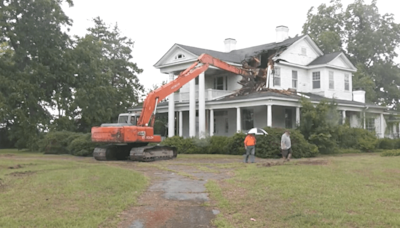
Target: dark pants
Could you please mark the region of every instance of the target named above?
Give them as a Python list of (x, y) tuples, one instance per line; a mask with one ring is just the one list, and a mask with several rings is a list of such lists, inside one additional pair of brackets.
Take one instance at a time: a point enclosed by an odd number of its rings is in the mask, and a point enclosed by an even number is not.
[(245, 158), (244, 162), (248, 163), (246, 162), (248, 162), (248, 158), (250, 155), (250, 159), (251, 163), (255, 163), (254, 162), (255, 146), (247, 146)]
[(292, 149), (290, 148), (286, 150), (283, 150), (282, 148), (282, 153), (283, 157), (288, 158), (288, 155), (292, 153)]

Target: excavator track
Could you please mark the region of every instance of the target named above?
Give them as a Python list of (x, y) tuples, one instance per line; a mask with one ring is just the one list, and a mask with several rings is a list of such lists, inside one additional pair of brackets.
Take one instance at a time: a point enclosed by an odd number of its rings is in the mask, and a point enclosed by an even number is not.
[(130, 160), (135, 161), (148, 162), (160, 160), (167, 160), (172, 159), (177, 157), (177, 150), (175, 147), (163, 146), (152, 146), (130, 145), (107, 145), (102, 147), (98, 147), (94, 149), (93, 156), (96, 160), (100, 161), (121, 160)]
[(131, 149), (130, 154), (130, 160), (134, 161), (138, 161), (147, 162), (159, 160), (167, 160), (172, 159), (177, 157), (177, 150), (175, 147), (165, 146), (147, 146), (145, 147), (136, 147)]

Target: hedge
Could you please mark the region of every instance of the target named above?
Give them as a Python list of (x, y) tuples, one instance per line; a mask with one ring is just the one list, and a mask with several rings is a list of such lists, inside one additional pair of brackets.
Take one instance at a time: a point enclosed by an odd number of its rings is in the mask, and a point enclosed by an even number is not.
[[(165, 139), (161, 144), (164, 145), (173, 146), (177, 147), (178, 153), (183, 154), (219, 154), (242, 155), (245, 153), (244, 144), (244, 140), (246, 136), (244, 133), (237, 133), (231, 137), (217, 136), (208, 137), (203, 139), (191, 138), (184, 138), (176, 136)], [(262, 158), (277, 158), (281, 157), (280, 146), (281, 137), (284, 132), (284, 129), (270, 128), (264, 128), (268, 132), (268, 136), (257, 136), (256, 156)], [(300, 133), (300, 132), (294, 129), (291, 133), (291, 139), (293, 151), (293, 157), (297, 158), (304, 157), (312, 157), (318, 154), (318, 148), (314, 145), (308, 143)]]
[(68, 154), (80, 156), (92, 156), (93, 151), (96, 144), (91, 141), (91, 133), (86, 133), (88, 134), (65, 131), (53, 131), (45, 134), (43, 139), (39, 141), (39, 151), (48, 154)]
[(377, 146), (378, 144), (378, 140), (375, 134), (374, 133), (364, 129), (358, 128), (352, 128), (348, 126), (338, 126), (334, 134), (333, 138), (336, 138), (337, 143), (339, 147), (339, 148), (346, 149), (357, 149), (366, 152), (370, 152), (374, 150)]
[(381, 152), (381, 154), (379, 155), (384, 156), (400, 156), (400, 150), (388, 150)]

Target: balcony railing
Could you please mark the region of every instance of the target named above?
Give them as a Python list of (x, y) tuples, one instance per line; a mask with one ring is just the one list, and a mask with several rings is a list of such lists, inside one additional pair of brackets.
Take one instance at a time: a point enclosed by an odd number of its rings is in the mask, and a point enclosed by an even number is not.
[[(212, 100), (216, 99), (221, 98), (228, 95), (233, 93), (235, 91), (227, 90), (220, 90), (210, 89), (206, 89), (205, 94), (205, 100)], [(189, 92), (181, 92), (179, 93), (175, 93), (174, 96), (175, 102), (188, 102), (189, 100)], [(199, 96), (199, 91), (196, 91), (195, 93), (195, 97), (196, 101), (198, 100)]]

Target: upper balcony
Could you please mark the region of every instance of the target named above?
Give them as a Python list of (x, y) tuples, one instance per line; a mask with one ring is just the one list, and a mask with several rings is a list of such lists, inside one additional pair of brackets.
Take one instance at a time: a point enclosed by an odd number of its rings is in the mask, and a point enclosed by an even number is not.
[[(214, 100), (231, 94), (235, 92), (236, 91), (226, 90), (218, 90), (209, 88), (211, 89), (205, 89), (205, 99), (206, 101), (210, 100)], [(175, 93), (174, 96), (175, 102), (189, 102), (189, 92), (178, 92), (180, 93)], [(198, 100), (199, 96), (199, 91), (196, 91), (195, 93), (195, 97), (196, 101)]]

